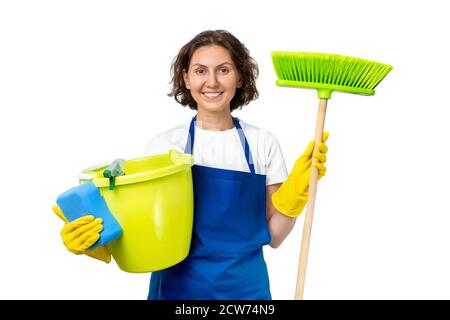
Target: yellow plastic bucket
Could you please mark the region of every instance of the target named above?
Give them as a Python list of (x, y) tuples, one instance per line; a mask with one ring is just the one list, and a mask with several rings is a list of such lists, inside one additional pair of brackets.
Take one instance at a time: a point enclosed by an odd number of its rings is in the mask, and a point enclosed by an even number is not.
[[(122, 235), (107, 245), (119, 267), (124, 271), (137, 273), (155, 271), (167, 268), (183, 260), (188, 255), (190, 246), (193, 222), (193, 188), (191, 168), (193, 160), (191, 155), (180, 153), (171, 149), (167, 154), (145, 157), (126, 161), (123, 168), (126, 175), (116, 177), (114, 189), (110, 190), (110, 180), (103, 177), (103, 171), (108, 166), (101, 166), (93, 167), (83, 170), (82, 175), (95, 184), (99, 189), (113, 215), (122, 227)], [(88, 181), (80, 178), (80, 183)]]

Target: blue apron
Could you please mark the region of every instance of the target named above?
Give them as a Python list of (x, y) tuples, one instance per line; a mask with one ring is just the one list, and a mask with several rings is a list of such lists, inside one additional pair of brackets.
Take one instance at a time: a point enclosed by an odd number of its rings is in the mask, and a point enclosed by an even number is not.
[[(270, 235), (266, 219), (266, 176), (255, 173), (252, 157), (248, 143), (238, 120), (233, 118), (234, 125), (238, 131), (250, 172), (244, 172), (194, 165), (192, 169), (194, 189), (194, 225), (190, 251), (186, 259), (172, 267), (152, 273), (148, 299), (175, 300), (180, 299), (231, 300), (256, 299), (271, 299), (267, 269), (263, 254), (262, 246), (270, 242)], [(196, 116), (191, 121), (185, 153), (193, 154)]]

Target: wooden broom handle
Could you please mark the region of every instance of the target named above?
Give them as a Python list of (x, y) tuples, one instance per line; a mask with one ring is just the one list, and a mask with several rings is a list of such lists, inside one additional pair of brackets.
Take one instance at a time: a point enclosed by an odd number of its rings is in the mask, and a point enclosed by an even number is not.
[[(299, 300), (303, 299), (303, 295), (307, 263), (310, 240), (316, 195), (318, 178), (318, 169), (311, 165), (311, 171), (307, 204), (307, 210), (305, 218), (302, 239), (298, 269), (295, 299)], [(317, 145), (323, 141), (323, 132), (325, 120), (327, 103), (327, 99), (320, 99), (316, 125), (314, 142), (315, 141), (314, 153), (319, 151)], [(318, 161), (313, 158), (313, 163)]]

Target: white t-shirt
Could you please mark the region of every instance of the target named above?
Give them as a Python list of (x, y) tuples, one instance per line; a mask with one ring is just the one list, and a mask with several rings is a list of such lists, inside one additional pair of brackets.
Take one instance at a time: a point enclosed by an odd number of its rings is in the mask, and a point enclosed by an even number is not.
[[(238, 132), (235, 128), (223, 131), (207, 130), (195, 127), (194, 160), (194, 164), (209, 167), (239, 171), (250, 172)], [(285, 182), (288, 175), (285, 163), (280, 146), (277, 140), (270, 132), (253, 126), (239, 120), (240, 124), (248, 142), (252, 155), (256, 173), (266, 175), (266, 185)], [(144, 151), (144, 155), (154, 155), (167, 153), (169, 149), (175, 149), (180, 152), (184, 152), (189, 131), (190, 122), (163, 132), (154, 137), (147, 145)]]

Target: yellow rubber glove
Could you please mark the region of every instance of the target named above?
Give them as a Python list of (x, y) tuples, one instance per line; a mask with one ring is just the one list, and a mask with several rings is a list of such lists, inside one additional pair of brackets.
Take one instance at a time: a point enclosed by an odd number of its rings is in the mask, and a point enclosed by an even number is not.
[(61, 231), (61, 236), (66, 247), (69, 251), (75, 254), (85, 254), (96, 259), (109, 263), (111, 260), (111, 254), (106, 246), (102, 246), (89, 250), (88, 250), (100, 237), (100, 233), (103, 228), (101, 217), (96, 219), (91, 215), (87, 215), (79, 218), (71, 222), (67, 220), (59, 206), (53, 204), (52, 209), (65, 223)]
[(327, 160), (326, 153), (329, 150), (325, 143), (328, 138), (329, 134), (328, 132), (323, 132), (323, 142), (318, 144), (319, 152), (313, 153), (315, 142), (311, 141), (302, 155), (297, 160), (288, 178), (272, 196), (272, 202), (275, 208), (281, 213), (290, 217), (296, 217), (301, 213), (307, 203), (312, 157), (316, 158), (318, 162), (312, 164), (319, 169), (319, 179), (325, 175), (326, 169), (324, 164)]

